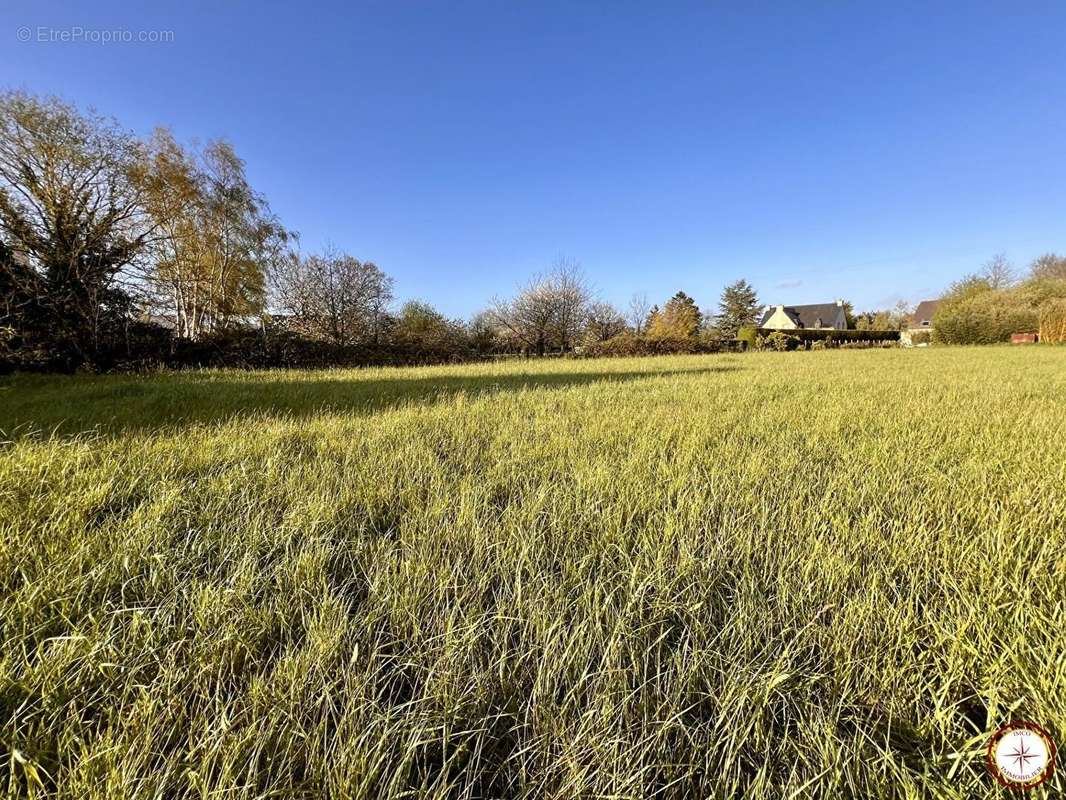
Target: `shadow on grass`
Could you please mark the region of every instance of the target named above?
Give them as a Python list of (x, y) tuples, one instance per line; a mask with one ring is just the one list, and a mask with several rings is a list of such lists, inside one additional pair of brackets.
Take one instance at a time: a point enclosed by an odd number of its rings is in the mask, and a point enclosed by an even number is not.
[(625, 371), (518, 372), (497, 374), (409, 374), (361, 376), (358, 372), (295, 373), (291, 378), (284, 373), (241, 373), (235, 372), (173, 373), (148, 377), (118, 376), (18, 378), (0, 384), (0, 428), (10, 440), (32, 435), (68, 436), (94, 430), (106, 435), (174, 430), (186, 425), (212, 423), (247, 415), (308, 417), (321, 413), (367, 415), (405, 405), (428, 405), (444, 401), (462, 392), (474, 396), (541, 389), (554, 390), (597, 383), (620, 383), (665, 377), (696, 376), (733, 371), (739, 368), (728, 363), (711, 367)]

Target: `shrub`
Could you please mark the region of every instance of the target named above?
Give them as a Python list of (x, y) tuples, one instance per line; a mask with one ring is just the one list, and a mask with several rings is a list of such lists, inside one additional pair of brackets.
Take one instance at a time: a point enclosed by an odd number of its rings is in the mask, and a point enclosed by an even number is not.
[(851, 340), (841, 342), (835, 346), (841, 349), (866, 349), (877, 348), (881, 349), (898, 347), (898, 342), (887, 340)]
[(712, 353), (720, 351), (718, 343), (711, 339), (700, 337), (653, 337), (639, 336), (629, 332), (625, 332), (606, 340), (588, 345), (580, 354), (584, 357), (631, 357), (656, 355)]
[(199, 341), (178, 340), (165, 366), (174, 367), (227, 367), (244, 369), (390, 366), (410, 366), (476, 360), (477, 356), (469, 349), (443, 339), (424, 336), (391, 337), (378, 343), (371, 342), (343, 345), (304, 336), (281, 326), (271, 325), (265, 329), (237, 328), (218, 333)]
[(1039, 325), (1040, 341), (1046, 343), (1061, 344), (1066, 342), (1066, 298), (1058, 298), (1045, 302), (1040, 310)]
[(32, 336), (28, 336), (11, 326), (0, 326), (0, 374), (6, 374), (18, 370), (38, 370), (47, 368), (50, 358), (48, 348), (41, 342)]
[(779, 331), (775, 331), (765, 338), (763, 348), (776, 351), (785, 351), (795, 349), (800, 343), (799, 339)]
[(756, 341), (758, 337), (758, 328), (751, 326), (746, 326), (739, 329), (736, 336), (736, 340), (744, 343), (747, 348), (754, 349), (756, 345)]
[(215, 367), (246, 369), (388, 366), (411, 366), (476, 361), (492, 355), (480, 349), (459, 323), (425, 314), (412, 309), (377, 342), (342, 345), (305, 335), (278, 321), (261, 326), (241, 325), (214, 332), (194, 341), (175, 337), (170, 329), (151, 323), (128, 320), (118, 322), (105, 328), (93, 360), (71, 365), (58, 357), (59, 350), (48, 346), (48, 342), (0, 324), (0, 373), (72, 371), (73, 367), (100, 372), (131, 372), (165, 368), (173, 369)]
[(934, 318), (935, 340), (955, 344), (988, 344), (1008, 341), (1013, 333), (1037, 331), (1041, 326), (1044, 309), (1055, 309), (1057, 301), (1066, 299), (1066, 281), (1051, 279), (1034, 279), (1008, 289), (998, 290), (972, 282), (961, 284), (943, 300)]
[(950, 299), (943, 301), (934, 318), (935, 337), (937, 341), (952, 344), (990, 344), (1008, 341), (1012, 333), (1036, 330), (1039, 324), (1036, 310), (1015, 290), (983, 292), (959, 299)]

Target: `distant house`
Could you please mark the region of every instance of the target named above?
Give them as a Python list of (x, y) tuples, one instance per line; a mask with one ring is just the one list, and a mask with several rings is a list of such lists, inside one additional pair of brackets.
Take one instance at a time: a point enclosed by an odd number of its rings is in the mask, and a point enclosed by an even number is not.
[(757, 327), (775, 330), (824, 329), (847, 330), (848, 326), (843, 301), (838, 300), (834, 303), (789, 306), (781, 305), (767, 306)]
[(908, 320), (907, 325), (908, 330), (933, 330), (932, 320), (940, 303), (940, 300), (927, 300), (919, 303), (915, 311)]
[(920, 302), (914, 312), (907, 320), (900, 337), (902, 343), (906, 346), (917, 344), (922, 345), (930, 343), (933, 330), (933, 318), (940, 304), (941, 300), (926, 300)]

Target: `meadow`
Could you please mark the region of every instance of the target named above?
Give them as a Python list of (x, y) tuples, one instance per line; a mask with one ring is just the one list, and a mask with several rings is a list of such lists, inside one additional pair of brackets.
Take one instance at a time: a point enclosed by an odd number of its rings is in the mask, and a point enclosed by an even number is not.
[[(0, 785), (9, 796), (73, 798), (646, 798), (963, 798), (1004, 796), (985, 772), (984, 746), (993, 729), (1012, 717), (1033, 720), (1066, 742), (1066, 349), (995, 347), (739, 354), (624, 360), (552, 360), (412, 369), (248, 373), (217, 371), (142, 376), (8, 377), (0, 382)], [(1062, 767), (1033, 797), (1064, 796)]]

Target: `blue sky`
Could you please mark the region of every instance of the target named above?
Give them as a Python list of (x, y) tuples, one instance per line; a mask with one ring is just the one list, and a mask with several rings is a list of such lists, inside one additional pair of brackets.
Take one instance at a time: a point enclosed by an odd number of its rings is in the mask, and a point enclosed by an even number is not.
[[(1020, 264), (1047, 250), (1066, 251), (1066, 59), (1061, 55), (1066, 3), (871, 3), (819, 1), (788, 3), (399, 2), (351, 3), (132, 2), (52, 3), (7, 0), (0, 9), (0, 84), (93, 106), (142, 134), (166, 124), (183, 140), (227, 137), (246, 160), (252, 180), (310, 251), (330, 241), (395, 276), (398, 299), (426, 298), (451, 315), (466, 316), (564, 254), (579, 261), (604, 298), (622, 305), (638, 290), (659, 302), (680, 289), (712, 307), (725, 283), (745, 276), (767, 302), (804, 303), (845, 297), (862, 309), (929, 297), (1000, 250)], [(170, 43), (40, 41), (76, 30), (173, 31)]]

